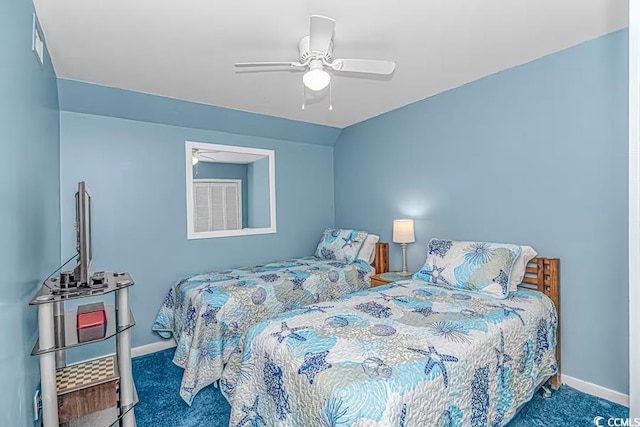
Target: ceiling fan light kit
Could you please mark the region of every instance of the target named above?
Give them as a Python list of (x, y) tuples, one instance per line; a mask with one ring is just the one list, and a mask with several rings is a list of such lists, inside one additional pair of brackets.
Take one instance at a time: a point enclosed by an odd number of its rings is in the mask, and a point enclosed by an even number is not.
[(318, 60), (312, 60), (309, 65), (309, 71), (306, 72), (303, 77), (303, 82), (306, 87), (311, 90), (315, 91), (319, 91), (324, 89), (330, 84), (331, 80), (330, 74), (323, 69), (322, 61)]
[[(328, 71), (334, 71), (367, 74), (390, 75), (394, 72), (396, 65), (394, 61), (358, 59), (333, 59), (333, 38), (335, 26), (335, 20), (319, 15), (312, 15), (310, 21), (310, 34), (302, 38), (298, 44), (299, 56), (299, 62), (260, 62), (236, 63), (235, 67), (285, 67), (306, 70), (302, 80), (304, 87), (316, 92), (327, 88), (331, 82), (331, 75)], [(329, 110), (333, 109), (330, 101)]]

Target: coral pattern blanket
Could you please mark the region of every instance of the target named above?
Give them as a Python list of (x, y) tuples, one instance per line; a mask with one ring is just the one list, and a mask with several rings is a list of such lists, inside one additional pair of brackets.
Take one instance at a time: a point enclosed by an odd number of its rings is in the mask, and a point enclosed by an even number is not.
[(283, 262), (190, 276), (179, 281), (169, 290), (152, 328), (165, 338), (175, 337), (177, 344), (173, 362), (185, 369), (180, 392), (184, 400), (190, 404), (199, 390), (219, 379), (223, 368), (244, 332), (256, 323), (290, 310), (310, 304), (334, 299), (346, 294), (363, 290), (369, 287), (373, 268), (362, 261), (347, 264), (333, 260), (322, 260), (315, 257), (307, 257)]
[(251, 328), (225, 368), (220, 387), (232, 406), (230, 426), (278, 425), (286, 426), (502, 426), (511, 419), (521, 405), (529, 400), (542, 381), (557, 372), (555, 357), (557, 318), (555, 307), (549, 298), (536, 291), (519, 290), (506, 299), (497, 299), (485, 294), (435, 286), (421, 280), (409, 280), (357, 293), (329, 303), (317, 304), (286, 313)]

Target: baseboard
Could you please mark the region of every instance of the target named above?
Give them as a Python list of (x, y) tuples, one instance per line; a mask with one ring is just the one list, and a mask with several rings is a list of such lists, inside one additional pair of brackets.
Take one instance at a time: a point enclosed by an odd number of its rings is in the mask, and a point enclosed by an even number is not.
[(629, 407), (629, 395), (618, 392), (595, 384), (566, 375), (562, 375), (562, 383), (579, 391), (604, 399), (617, 403), (624, 406)]
[[(131, 348), (131, 357), (133, 358), (157, 352), (167, 349), (172, 348), (177, 346), (176, 341), (173, 338), (164, 340), (141, 346)], [(113, 353), (105, 354), (87, 359), (79, 361), (75, 361), (66, 366), (69, 366), (88, 362), (110, 356), (115, 356), (116, 354), (114, 351)]]
[(136, 357), (145, 355), (171, 348), (176, 347), (177, 344), (173, 338), (168, 339), (137, 347), (132, 348), (131, 353), (131, 357)]

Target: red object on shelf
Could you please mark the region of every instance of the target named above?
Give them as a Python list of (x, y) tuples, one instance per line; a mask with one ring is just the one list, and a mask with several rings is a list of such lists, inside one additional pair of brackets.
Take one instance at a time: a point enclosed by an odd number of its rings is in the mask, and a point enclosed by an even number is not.
[(78, 338), (79, 342), (84, 342), (102, 338), (104, 338), (106, 331), (106, 312), (103, 303), (98, 303), (88, 304), (79, 306), (77, 310), (77, 324)]
[(78, 314), (77, 327), (80, 329), (85, 328), (102, 325), (106, 322), (106, 316), (104, 311), (96, 311), (94, 312), (90, 312), (82, 314)]
[(79, 329), (97, 326), (102, 325), (106, 323), (106, 314), (103, 302), (88, 304), (79, 306), (77, 310), (77, 328)]

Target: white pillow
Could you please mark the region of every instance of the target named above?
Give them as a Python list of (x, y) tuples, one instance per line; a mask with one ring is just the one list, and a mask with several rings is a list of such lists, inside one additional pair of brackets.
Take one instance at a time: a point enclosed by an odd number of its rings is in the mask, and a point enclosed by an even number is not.
[(369, 234), (365, 240), (358, 254), (357, 259), (362, 260), (368, 264), (371, 264), (375, 259), (375, 251), (376, 245), (381, 237), (373, 234)]
[(509, 291), (513, 292), (517, 291), (517, 286), (523, 281), (526, 269), (526, 267), (530, 260), (537, 256), (537, 252), (531, 247), (522, 245), (521, 248), (521, 253), (517, 258), (513, 266), (511, 273), (509, 285)]

